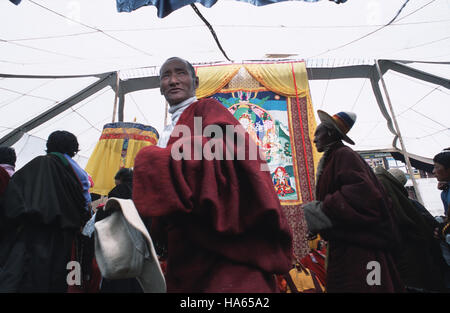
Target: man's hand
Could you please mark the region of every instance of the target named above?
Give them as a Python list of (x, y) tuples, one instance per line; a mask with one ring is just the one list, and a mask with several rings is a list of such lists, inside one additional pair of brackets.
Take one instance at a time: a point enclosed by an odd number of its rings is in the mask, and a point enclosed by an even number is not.
[(330, 220), (322, 211), (322, 207), (323, 203), (319, 201), (316, 200), (309, 202), (302, 206), (304, 213), (305, 219), (307, 223), (308, 229), (311, 234), (316, 234), (323, 230), (327, 229), (332, 227), (332, 224)]
[(433, 232), (434, 235), (435, 240), (436, 239), (440, 239), (439, 236), (439, 227), (435, 227), (437, 228), (434, 228), (434, 234)]

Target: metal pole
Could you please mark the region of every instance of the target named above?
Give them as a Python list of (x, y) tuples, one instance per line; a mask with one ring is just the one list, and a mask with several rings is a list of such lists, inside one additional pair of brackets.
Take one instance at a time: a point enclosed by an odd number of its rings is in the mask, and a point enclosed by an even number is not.
[(116, 83), (115, 98), (114, 102), (113, 111), (112, 121), (114, 124), (115, 120), (115, 117), (117, 108), (117, 104), (119, 96), (119, 90), (120, 78), (119, 71), (117, 71), (116, 74)]
[(381, 81), (386, 98), (387, 102), (389, 106), (392, 117), (397, 134), (401, 145), (402, 151), (404, 155), (407, 167), (407, 169), (412, 181), (418, 201), (423, 205), (423, 201), (416, 181), (414, 175), (410, 161), (409, 156), (406, 150), (400, 130), (397, 121), (389, 95), (386, 86), (379, 64), (379, 60), (376, 60), (375, 64)]
[(32, 130), (46, 122), (80, 102), (106, 87), (112, 85), (114, 77), (113, 78), (114, 73), (107, 73), (107, 74), (100, 76), (98, 80), (87, 87), (68, 98), (62, 101), (56, 105), (32, 119), (16, 128), (4, 136), (0, 138), (0, 145), (12, 146), (14, 144), (23, 136), (23, 134)]

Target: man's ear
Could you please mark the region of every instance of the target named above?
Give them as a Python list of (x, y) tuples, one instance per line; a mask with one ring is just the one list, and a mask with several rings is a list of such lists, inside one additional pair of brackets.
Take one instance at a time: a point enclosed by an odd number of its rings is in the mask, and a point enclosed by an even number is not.
[(196, 75), (194, 83), (195, 87), (196, 90), (199, 86), (199, 79)]

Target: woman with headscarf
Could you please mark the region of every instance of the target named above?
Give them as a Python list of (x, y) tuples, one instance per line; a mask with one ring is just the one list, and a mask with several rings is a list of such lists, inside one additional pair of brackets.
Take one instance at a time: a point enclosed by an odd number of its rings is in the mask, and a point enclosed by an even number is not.
[[(82, 276), (76, 266), (73, 273), (67, 270), (69, 263), (72, 259), (72, 249), (82, 227), (89, 217), (84, 189), (83, 179), (80, 179), (81, 169), (75, 166), (72, 158), (78, 151), (78, 143), (75, 135), (66, 131), (54, 131), (47, 140), (47, 154), (36, 157), (15, 173), (9, 183), (0, 206), (0, 219), (7, 227), (0, 238), (0, 292), (66, 292), (68, 288), (68, 274), (72, 273), (75, 278)], [(80, 279), (74, 279), (72, 283), (77, 284)]]

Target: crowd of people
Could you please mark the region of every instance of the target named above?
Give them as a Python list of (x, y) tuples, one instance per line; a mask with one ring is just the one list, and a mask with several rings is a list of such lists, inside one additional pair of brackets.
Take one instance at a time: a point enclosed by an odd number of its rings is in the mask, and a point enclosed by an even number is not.
[[(199, 82), (192, 65), (186, 60), (176, 57), (166, 60), (160, 71), (160, 90), (170, 106), (171, 122), (163, 131), (157, 145), (143, 148), (136, 156), (133, 169), (121, 168), (114, 177), (116, 185), (106, 196), (132, 200), (151, 235), (163, 268), (168, 292), (273, 292), (303, 290), (291, 276), (293, 269), (314, 274), (315, 291), (338, 292), (450, 292), (450, 253), (448, 209), (450, 202), (450, 148), (435, 156), (433, 173), (439, 182), (444, 208), (442, 216), (434, 217), (417, 201), (410, 198), (405, 187), (406, 175), (398, 170), (372, 169), (360, 155), (343, 143), (355, 144), (348, 134), (356, 121), (356, 115), (351, 112), (340, 112), (334, 115), (318, 110), (320, 122), (315, 131), (314, 142), (318, 152), (324, 153), (317, 168), (315, 200), (304, 204), (302, 208), (308, 229), (308, 239), (321, 237), (321, 248), (312, 248), (302, 265), (294, 260), (291, 231), (261, 154), (242, 159), (236, 156), (242, 147), (233, 146), (234, 158), (197, 158), (194, 153), (213, 147), (217, 150), (229, 151), (231, 145), (215, 134), (205, 135), (204, 129), (213, 126), (225, 133), (227, 126), (240, 127), (239, 121), (219, 102), (211, 98), (197, 99), (195, 95)], [(95, 260), (92, 224), (108, 217), (101, 205), (94, 207), (89, 189), (95, 181), (72, 159), (80, 149), (75, 135), (66, 131), (55, 131), (48, 137), (46, 154), (35, 158), (15, 172), (16, 155), (13, 148), (0, 146), (0, 292), (116, 292), (139, 293), (143, 290), (135, 278), (112, 280), (102, 278)], [(68, 286), (68, 264), (73, 261), (80, 265), (82, 276), (75, 286)], [(252, 142), (247, 132), (240, 130), (234, 135), (242, 138), (232, 144), (243, 143), (245, 151), (250, 151)], [(285, 276), (288, 286), (284, 290), (280, 283)], [(201, 118), (201, 131), (197, 130), (196, 118)], [(183, 158), (174, 158), (174, 151), (183, 153)]]

